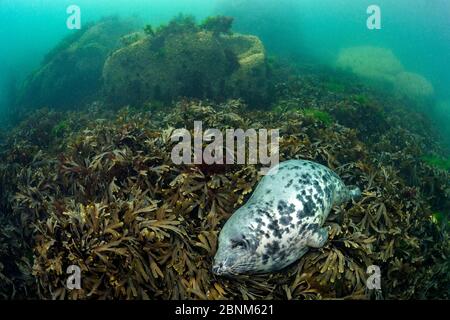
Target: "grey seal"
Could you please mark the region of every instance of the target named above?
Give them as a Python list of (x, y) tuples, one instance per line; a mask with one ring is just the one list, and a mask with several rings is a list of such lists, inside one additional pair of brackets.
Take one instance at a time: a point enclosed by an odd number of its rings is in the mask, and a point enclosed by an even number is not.
[(320, 248), (325, 244), (328, 238), (328, 230), (322, 227), (333, 206), (361, 196), (361, 190), (357, 187), (347, 187), (335, 172), (320, 164), (304, 160), (290, 160), (281, 163), (272, 169), (262, 179), (246, 204), (238, 209), (225, 224), (219, 235), (218, 249), (215, 256), (212, 270), (215, 275), (229, 276), (239, 274), (253, 274), (273, 272), (284, 268), (301, 258), (311, 248)]

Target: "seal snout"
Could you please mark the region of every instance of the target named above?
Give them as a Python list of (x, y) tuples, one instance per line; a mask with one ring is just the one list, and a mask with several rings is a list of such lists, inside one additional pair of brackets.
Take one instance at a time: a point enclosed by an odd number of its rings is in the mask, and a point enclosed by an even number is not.
[(212, 273), (218, 276), (220, 276), (224, 275), (228, 273), (227, 266), (222, 262), (218, 262), (220, 263), (214, 263), (212, 267)]
[(212, 270), (213, 274), (218, 275), (222, 275), (223, 273), (223, 264), (221, 263), (219, 264), (214, 264), (212, 268)]

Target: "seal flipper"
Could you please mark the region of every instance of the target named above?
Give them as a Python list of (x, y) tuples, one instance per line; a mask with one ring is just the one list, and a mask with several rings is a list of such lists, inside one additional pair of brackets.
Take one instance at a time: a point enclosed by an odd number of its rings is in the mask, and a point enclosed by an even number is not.
[(360, 199), (362, 194), (360, 188), (356, 186), (353, 185), (347, 186), (341, 181), (340, 181), (337, 186), (335, 192), (333, 205), (341, 205), (341, 204), (351, 200), (356, 200)]
[(319, 248), (323, 247), (328, 239), (328, 230), (325, 228), (320, 228), (313, 232), (310, 236), (307, 241), (307, 245), (310, 247), (315, 248)]

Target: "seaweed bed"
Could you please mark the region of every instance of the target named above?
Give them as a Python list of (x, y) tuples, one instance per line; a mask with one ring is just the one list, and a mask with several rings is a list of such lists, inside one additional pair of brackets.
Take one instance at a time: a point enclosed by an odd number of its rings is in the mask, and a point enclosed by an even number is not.
[[(249, 108), (240, 100), (231, 100), (221, 103), (185, 99), (165, 108), (149, 103), (136, 109), (128, 108), (113, 112), (100, 102), (91, 104), (84, 112), (59, 112), (43, 109), (34, 112), (6, 137), (0, 155), (0, 298), (89, 299), (303, 299), (337, 298), (368, 299), (449, 298), (450, 278), (448, 224), (432, 218), (437, 211), (448, 212), (450, 195), (449, 172), (422, 160), (427, 154), (443, 154), (426, 119), (394, 100), (348, 81), (339, 86), (320, 72), (309, 72), (277, 85), (275, 105), (263, 111)], [(260, 178), (254, 165), (209, 166), (195, 165), (174, 166), (170, 158), (173, 143), (169, 137), (173, 129), (187, 126), (192, 130), (194, 120), (202, 120), (206, 128), (280, 128), (280, 161), (294, 158), (315, 160), (332, 168), (349, 184), (357, 184), (363, 189), (363, 198), (357, 202), (334, 208), (326, 223), (333, 229), (325, 248), (310, 251), (299, 261), (281, 272), (268, 275), (238, 277), (232, 280), (215, 277), (210, 270), (217, 243), (218, 232), (225, 221), (248, 197)], [(366, 268), (371, 265), (379, 265), (382, 272), (382, 292), (371, 294), (365, 290)], [(66, 267), (75, 264), (82, 268), (82, 290), (65, 290)]]

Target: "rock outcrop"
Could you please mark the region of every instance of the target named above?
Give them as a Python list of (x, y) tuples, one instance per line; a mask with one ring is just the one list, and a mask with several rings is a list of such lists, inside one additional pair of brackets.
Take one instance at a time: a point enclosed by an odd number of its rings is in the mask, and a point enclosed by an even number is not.
[(398, 96), (410, 98), (421, 102), (432, 97), (434, 93), (433, 85), (423, 76), (412, 72), (406, 71), (401, 62), (390, 49), (367, 46), (361, 46), (342, 49), (339, 54), (335, 64), (337, 68), (349, 71), (365, 79), (381, 85), (386, 85), (391, 88)]
[(105, 60), (110, 53), (121, 46), (121, 37), (133, 31), (136, 27), (133, 21), (114, 18), (106, 18), (95, 24), (87, 26), (66, 38), (44, 58), (42, 65), (37, 71), (30, 75), (25, 82), (18, 100), (18, 105), (25, 107), (41, 107), (64, 108), (80, 106), (98, 94), (102, 84), (101, 77)]
[(197, 25), (192, 17), (180, 16), (153, 31), (150, 25), (140, 32), (135, 21), (110, 18), (84, 28), (65, 39), (46, 56), (40, 68), (27, 78), (21, 90), (17, 103), (20, 107), (29, 108), (49, 107), (55, 109), (75, 109), (97, 100), (103, 100), (112, 106), (139, 105), (150, 100), (169, 102), (183, 97), (209, 99), (219, 101), (231, 98), (241, 98), (251, 105), (266, 105), (269, 85), (265, 48), (258, 37), (231, 33), (232, 17), (210, 17), (203, 24)]
[(339, 54), (336, 62), (336, 66), (341, 69), (349, 70), (350, 71), (361, 77), (368, 78), (373, 80), (382, 81), (394, 82), (396, 75), (404, 70), (402, 63), (398, 59), (390, 49), (367, 46), (361, 46), (357, 47), (353, 47), (342, 49)]
[(200, 28), (193, 28), (180, 30), (172, 33), (162, 32), (148, 36), (114, 52), (107, 60), (103, 71), (104, 85), (104, 93), (108, 101), (115, 104), (137, 104), (150, 100), (170, 101), (182, 97), (206, 98), (218, 100), (229, 98), (242, 98), (250, 104), (255, 104), (266, 99), (268, 82), (265, 50), (261, 41), (255, 36), (236, 34), (220, 34)]
[(432, 84), (424, 77), (418, 74), (410, 72), (401, 72), (396, 76), (395, 81), (395, 86), (397, 93), (408, 96), (414, 98), (424, 98), (431, 97), (434, 93), (434, 89)]

